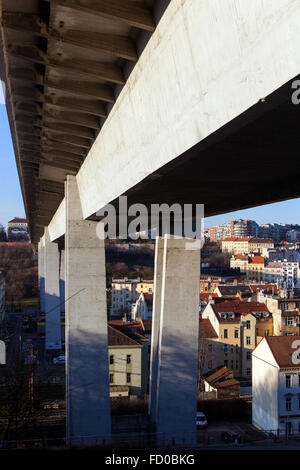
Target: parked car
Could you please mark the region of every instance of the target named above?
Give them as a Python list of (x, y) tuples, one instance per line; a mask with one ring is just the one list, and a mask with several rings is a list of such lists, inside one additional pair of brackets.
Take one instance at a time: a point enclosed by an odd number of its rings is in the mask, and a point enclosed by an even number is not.
[(222, 435), (222, 439), (226, 442), (233, 443), (237, 443), (241, 441), (241, 439), (240, 434), (232, 432), (233, 431), (224, 431)]
[(61, 356), (55, 357), (53, 359), (53, 363), (56, 364), (64, 364), (65, 362), (65, 356), (63, 355), (59, 355)]
[(197, 428), (202, 429), (206, 429), (207, 427), (207, 419), (204, 413), (202, 412), (197, 412), (196, 418), (196, 422)]

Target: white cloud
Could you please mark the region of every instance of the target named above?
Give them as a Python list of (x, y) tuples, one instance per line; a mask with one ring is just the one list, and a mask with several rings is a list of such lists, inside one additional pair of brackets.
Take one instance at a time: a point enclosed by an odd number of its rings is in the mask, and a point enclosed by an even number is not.
[(5, 103), (5, 83), (1, 81), (0, 82), (0, 105), (6, 104)]

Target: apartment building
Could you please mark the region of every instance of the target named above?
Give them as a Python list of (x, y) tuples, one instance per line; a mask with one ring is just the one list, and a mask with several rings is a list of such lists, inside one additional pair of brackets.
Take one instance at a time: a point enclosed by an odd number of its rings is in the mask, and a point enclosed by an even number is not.
[(296, 335), (300, 335), (300, 296), (295, 294), (294, 289), (281, 289), (277, 295), (267, 294), (261, 293), (259, 297), (260, 301), (265, 303), (268, 309), (272, 313), (273, 321), (273, 331), (275, 336)]
[(285, 259), (282, 261), (276, 261), (270, 262), (265, 266), (264, 271), (264, 281), (269, 282), (276, 282), (289, 288), (295, 287), (299, 284), (300, 276), (299, 261), (288, 261)]
[(153, 300), (153, 294), (150, 294), (141, 292), (140, 296), (132, 307), (131, 312), (131, 319), (134, 320), (140, 319), (145, 320), (151, 320), (152, 318)]
[(233, 371), (235, 377), (251, 378), (251, 353), (263, 336), (273, 334), (273, 323), (272, 316), (265, 304), (254, 302), (244, 302), (237, 300), (220, 302), (216, 303), (212, 300), (207, 305), (202, 314), (202, 319), (208, 319), (217, 336), (211, 339), (215, 344), (212, 348), (215, 358), (214, 362), (215, 366), (223, 365), (229, 368)]
[(274, 434), (287, 436), (293, 434), (300, 434), (300, 400), (299, 396), (300, 386), (300, 367), (299, 352), (300, 336), (270, 336), (262, 339), (252, 354), (252, 367), (253, 371), (252, 386), (252, 418), (253, 424), (266, 431), (272, 432)]
[(119, 317), (126, 313), (131, 314), (132, 305), (136, 302), (139, 297), (141, 293), (153, 294), (154, 282), (151, 280), (131, 279), (126, 278), (122, 279), (113, 279), (111, 289), (111, 317)]
[(226, 237), (222, 242), (222, 252), (227, 252), (235, 255), (240, 253), (241, 254), (252, 253), (261, 254), (264, 249), (274, 248), (274, 243), (272, 239), (257, 238), (249, 237)]
[(108, 329), (109, 374), (109, 378), (111, 390), (111, 396), (125, 395), (128, 389), (128, 394), (139, 395), (147, 393), (148, 389), (149, 344), (149, 340), (143, 335), (140, 324), (131, 322), (128, 325), (121, 322), (109, 322)]

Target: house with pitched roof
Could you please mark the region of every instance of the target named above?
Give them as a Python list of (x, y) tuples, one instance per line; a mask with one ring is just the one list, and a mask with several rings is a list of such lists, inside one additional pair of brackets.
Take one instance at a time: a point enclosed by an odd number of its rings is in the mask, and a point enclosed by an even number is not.
[(153, 294), (141, 292), (137, 300), (133, 305), (131, 309), (131, 316), (132, 320), (140, 319), (145, 320), (151, 320), (152, 318), (153, 298)]
[(234, 378), (232, 370), (231, 370), (224, 366), (220, 366), (206, 373), (203, 377), (205, 392), (215, 392), (216, 397), (217, 399), (234, 398), (240, 398), (240, 383)]
[(215, 357), (215, 366), (222, 365), (231, 369), (236, 377), (251, 379), (252, 372), (251, 365), (251, 353), (263, 336), (273, 334), (273, 323), (272, 316), (265, 304), (254, 302), (240, 301), (239, 299), (229, 300), (225, 300), (222, 302), (215, 302), (213, 300), (208, 303), (202, 314), (202, 318), (209, 320), (216, 334), (214, 341), (219, 344), (214, 345)]
[(252, 418), (253, 424), (262, 429), (278, 435), (283, 435), (300, 434), (300, 336), (270, 336), (262, 339), (252, 354), (252, 367), (253, 371), (252, 386)]
[(108, 323), (109, 376), (111, 396), (124, 396), (124, 394), (141, 395), (146, 394), (148, 390), (148, 376), (149, 354), (149, 340), (143, 335), (142, 324), (138, 322), (124, 322), (116, 320)]

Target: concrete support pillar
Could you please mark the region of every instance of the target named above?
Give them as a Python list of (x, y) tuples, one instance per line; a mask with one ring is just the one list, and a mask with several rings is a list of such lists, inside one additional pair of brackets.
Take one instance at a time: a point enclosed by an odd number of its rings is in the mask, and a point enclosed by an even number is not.
[(40, 242), (38, 244), (38, 280), (39, 284), (40, 300), (40, 311), (45, 314), (45, 280), (44, 263), (45, 265), (44, 258), (44, 244), (45, 246), (44, 238), (41, 238)]
[(200, 261), (200, 249), (187, 249), (192, 241), (185, 238), (179, 239), (165, 235), (162, 272), (160, 322), (158, 346), (158, 365), (155, 419), (158, 442), (162, 444), (194, 444), (196, 440), (197, 383), (198, 369), (198, 341), (199, 319)]
[(65, 250), (61, 250), (60, 253), (60, 309), (61, 313), (65, 313)]
[(44, 242), (45, 240), (44, 253), (44, 262), (45, 284), (45, 302), (46, 324), (46, 330), (45, 339), (46, 351), (50, 351), (61, 350), (61, 337), (60, 314), (60, 297), (59, 274), (59, 254), (58, 245), (50, 241), (49, 230), (45, 227)]
[(155, 251), (154, 272), (154, 291), (153, 302), (152, 323), (151, 346), (150, 373), (149, 400), (149, 412), (151, 423), (155, 425), (157, 418), (157, 386), (158, 364), (158, 347), (160, 330), (161, 314), (161, 298), (162, 276), (163, 263), (164, 239), (160, 237), (156, 237)]
[(66, 281), (66, 389), (67, 401), (67, 440), (69, 444), (80, 444), (89, 445), (106, 442), (110, 439), (111, 428), (110, 417), (107, 326), (105, 255), (104, 241), (98, 238), (96, 232), (96, 223), (83, 219), (80, 199), (75, 176), (68, 176), (66, 184), (66, 233), (65, 237)]

